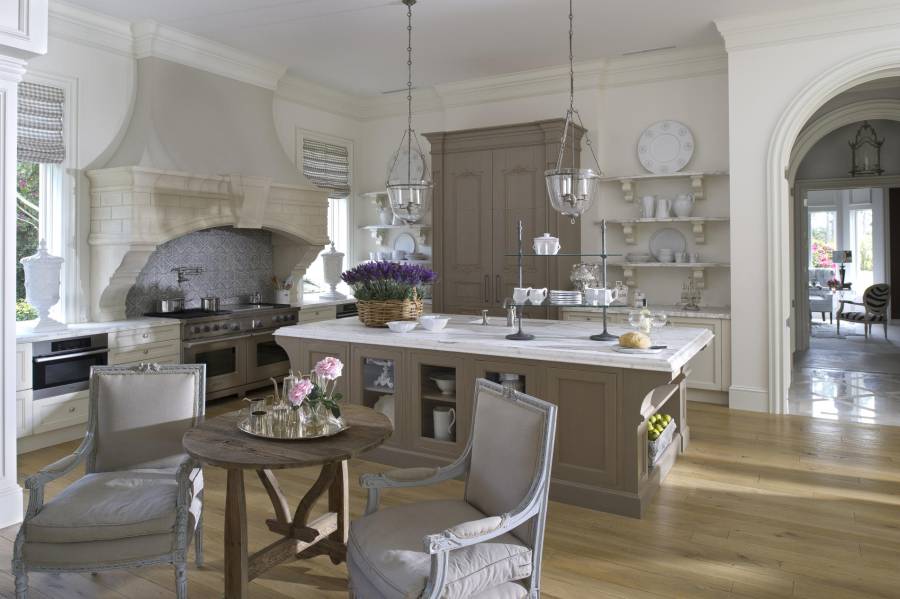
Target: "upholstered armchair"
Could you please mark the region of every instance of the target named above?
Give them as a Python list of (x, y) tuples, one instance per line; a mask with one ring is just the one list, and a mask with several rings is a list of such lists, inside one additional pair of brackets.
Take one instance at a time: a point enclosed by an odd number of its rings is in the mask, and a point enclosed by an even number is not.
[[(187, 548), (193, 536), (197, 565), (202, 564), (202, 469), (184, 453), (181, 442), (183, 433), (203, 420), (205, 401), (205, 365), (143, 365), (135, 367), (105, 366), (91, 369), (89, 416), (86, 436), (76, 451), (26, 479), (30, 502), (14, 545), (13, 569), (17, 599), (26, 599), (28, 584), (27, 571), (64, 572), (96, 571), (169, 563), (175, 566), (177, 598), (187, 598)], [(46, 484), (70, 472), (83, 462), (86, 474), (45, 503), (44, 492)]]
[[(871, 332), (871, 326), (875, 323), (883, 323), (885, 339), (888, 339), (888, 331), (890, 296), (890, 285), (882, 283), (869, 286), (863, 294), (862, 302), (847, 300), (839, 300), (840, 305), (837, 314), (837, 333), (840, 334), (840, 327), (841, 321), (860, 323), (864, 324), (864, 334), (867, 338)], [(845, 304), (862, 306), (865, 311), (844, 311)]]
[[(539, 596), (541, 561), (556, 421), (556, 406), (479, 378), (476, 384), (473, 424), (468, 444), (458, 460), (444, 468), (414, 468), (362, 475), (360, 482), (369, 492), (366, 515), (350, 524), (347, 560), (352, 598), (361, 599), (421, 597), (427, 599), (516, 599)], [(463, 499), (422, 502), (378, 509), (381, 489), (426, 486), (465, 475), (465, 491)]]
[(830, 289), (824, 288), (815, 288), (811, 287), (808, 291), (810, 314), (810, 321), (813, 313), (821, 313), (824, 323), (826, 312), (831, 322), (833, 322), (833, 312), (834, 294)]

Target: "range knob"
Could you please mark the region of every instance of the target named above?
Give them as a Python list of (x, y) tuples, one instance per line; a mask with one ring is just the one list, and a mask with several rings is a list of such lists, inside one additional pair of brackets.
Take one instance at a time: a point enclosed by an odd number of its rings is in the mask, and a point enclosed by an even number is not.
[(203, 327), (203, 331), (205, 332), (209, 332), (211, 330), (209, 325), (204, 325)]
[(199, 326), (194, 326), (191, 328), (191, 332), (194, 333), (199, 333), (201, 329), (200, 328)]
[(241, 328), (239, 323), (233, 323), (230, 325), (230, 329), (234, 331), (239, 331), (240, 329)]
[(263, 322), (260, 320), (253, 320), (251, 323), (251, 328), (255, 329), (260, 328), (264, 326)]

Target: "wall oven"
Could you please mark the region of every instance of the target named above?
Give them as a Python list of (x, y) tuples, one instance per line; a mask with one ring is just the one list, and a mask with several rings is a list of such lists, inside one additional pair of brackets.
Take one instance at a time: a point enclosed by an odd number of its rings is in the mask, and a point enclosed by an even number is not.
[(32, 364), (33, 384), (33, 396), (35, 400), (82, 390), (89, 389), (90, 371), (93, 366), (106, 365), (108, 356), (108, 335), (103, 333), (93, 335), (34, 343)]
[(249, 334), (239, 334), (233, 336), (210, 340), (203, 340), (183, 343), (183, 362), (189, 364), (206, 364), (206, 383), (207, 397), (215, 397), (218, 392), (242, 386), (247, 382), (247, 340), (251, 338)]

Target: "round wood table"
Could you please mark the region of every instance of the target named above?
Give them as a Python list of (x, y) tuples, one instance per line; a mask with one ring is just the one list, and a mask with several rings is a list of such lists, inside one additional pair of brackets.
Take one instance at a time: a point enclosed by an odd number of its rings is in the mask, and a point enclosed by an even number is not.
[[(349, 500), (347, 460), (384, 442), (392, 433), (393, 427), (385, 416), (366, 407), (350, 405), (342, 407), (342, 415), (351, 428), (333, 437), (302, 441), (276, 441), (251, 436), (238, 430), (237, 424), (242, 416), (235, 412), (206, 420), (202, 425), (185, 433), (182, 443), (188, 454), (202, 463), (227, 469), (224, 551), (225, 599), (247, 599), (249, 581), (275, 565), (294, 557), (305, 558), (326, 554), (337, 564), (346, 559), (346, 546), (349, 524)], [(244, 472), (247, 468), (256, 471), (273, 504), (275, 517), (266, 521), (268, 528), (284, 537), (248, 557)], [(300, 502), (293, 514), (272, 470), (321, 466), (319, 477)], [(310, 523), (309, 518), (310, 508), (328, 490), (328, 512)]]

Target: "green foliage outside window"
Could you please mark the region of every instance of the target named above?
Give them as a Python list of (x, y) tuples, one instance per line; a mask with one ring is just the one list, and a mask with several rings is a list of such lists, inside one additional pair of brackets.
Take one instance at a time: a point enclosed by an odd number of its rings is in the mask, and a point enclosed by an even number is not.
[(24, 257), (32, 255), (37, 251), (39, 240), (39, 209), (40, 199), (39, 192), (40, 166), (36, 163), (18, 163), (17, 167), (16, 256), (16, 320), (29, 320), (37, 317), (37, 313), (25, 300), (24, 270), (20, 260)]

